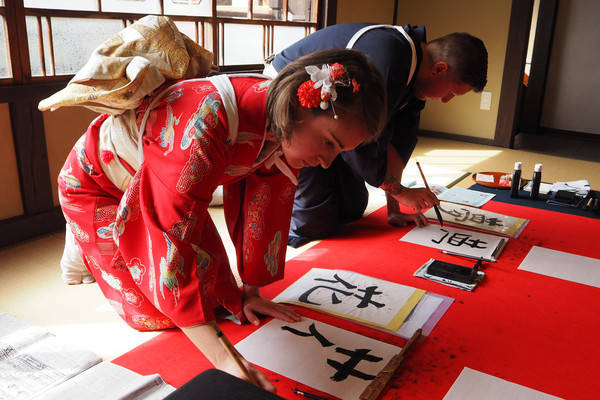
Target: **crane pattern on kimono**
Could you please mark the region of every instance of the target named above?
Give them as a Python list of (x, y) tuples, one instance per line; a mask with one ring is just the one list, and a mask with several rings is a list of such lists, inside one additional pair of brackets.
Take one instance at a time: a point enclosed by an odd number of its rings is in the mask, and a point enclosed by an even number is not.
[(166, 126), (161, 129), (160, 136), (160, 146), (168, 149), (162, 154), (166, 155), (172, 152), (174, 144), (175, 138), (175, 125), (178, 125), (181, 117), (175, 117), (172, 108), (168, 103), (167, 107)]

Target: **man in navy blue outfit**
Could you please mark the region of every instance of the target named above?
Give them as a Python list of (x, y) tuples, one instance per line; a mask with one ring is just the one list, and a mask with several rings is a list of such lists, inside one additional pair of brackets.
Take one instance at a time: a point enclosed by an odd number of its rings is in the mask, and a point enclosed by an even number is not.
[[(311, 52), (334, 48), (353, 48), (366, 54), (380, 70), (387, 84), (388, 121), (379, 139), (375, 142), (341, 154), (334, 160), (329, 169), (322, 166), (303, 168), (299, 176), (288, 243), (295, 248), (309, 241), (330, 236), (342, 225), (362, 217), (368, 201), (368, 193), (364, 182), (383, 189), (386, 194), (389, 224), (402, 227), (414, 222), (419, 227), (428, 223), (420, 211), (440, 202), (435, 195), (425, 188), (412, 189), (401, 186), (401, 176), (416, 144), (420, 112), (428, 99), (439, 99), (445, 103), (472, 90), (479, 93), (487, 82), (487, 52), (481, 40), (465, 33), (455, 33), (427, 42), (425, 28), (407, 25), (403, 27), (362, 23), (348, 23), (334, 25), (315, 32), (277, 54), (264, 71), (275, 74), (291, 61)], [(416, 211), (411, 214), (401, 214), (399, 203)]]

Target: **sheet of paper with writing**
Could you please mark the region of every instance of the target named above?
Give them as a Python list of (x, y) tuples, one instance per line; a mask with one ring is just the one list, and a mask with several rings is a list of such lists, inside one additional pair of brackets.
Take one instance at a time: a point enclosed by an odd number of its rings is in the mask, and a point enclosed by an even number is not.
[(451, 253), (489, 261), (495, 261), (504, 248), (508, 238), (488, 234), (450, 227), (431, 224), (424, 227), (415, 227), (401, 238), (398, 240), (435, 248)]
[(176, 389), (165, 382), (158, 374), (142, 375), (110, 362), (106, 361), (94, 366), (46, 392), (35, 400), (71, 400), (94, 399), (116, 399), (139, 400), (162, 400)]
[[(487, 232), (513, 237), (518, 237), (530, 220), (527, 219), (509, 216), (488, 211), (473, 207), (442, 201), (438, 207), (445, 223), (462, 226)], [(423, 214), (432, 222), (437, 221), (437, 217), (432, 207)]]
[(102, 361), (100, 357), (91, 351), (77, 347), (60, 339), (41, 328), (29, 325), (22, 321), (6, 313), (0, 312), (0, 399), (27, 399), (36, 398), (51, 388), (61, 384)]
[(289, 323), (278, 320), (272, 320), (238, 343), (235, 347), (248, 361), (314, 388), (342, 399), (357, 399), (362, 392), (394, 355), (399, 353), (401, 348), (326, 324), (305, 317), (301, 322)]
[(290, 303), (310, 308), (391, 331), (397, 331), (424, 295), (426, 291), (411, 287), (375, 278), (349, 271), (314, 268), (272, 300)]

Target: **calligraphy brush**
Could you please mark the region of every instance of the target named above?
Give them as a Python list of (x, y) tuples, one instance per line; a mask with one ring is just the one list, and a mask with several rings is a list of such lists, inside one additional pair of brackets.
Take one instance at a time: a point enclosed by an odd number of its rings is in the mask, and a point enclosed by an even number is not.
[[(418, 161), (417, 160), (416, 164), (419, 170), (421, 176), (423, 180), (424, 184), (427, 189), (427, 190), (431, 191)], [(439, 222), (442, 227), (443, 227), (443, 220), (440, 212), (438, 207), (434, 203), (433, 207)]]
[(211, 321), (209, 324), (214, 328), (216, 334), (219, 341), (223, 346), (225, 350), (228, 354), (235, 362), (249, 382), (255, 385), (260, 387), (254, 376), (250, 373), (243, 363), (241, 357), (237, 351), (215, 322)]

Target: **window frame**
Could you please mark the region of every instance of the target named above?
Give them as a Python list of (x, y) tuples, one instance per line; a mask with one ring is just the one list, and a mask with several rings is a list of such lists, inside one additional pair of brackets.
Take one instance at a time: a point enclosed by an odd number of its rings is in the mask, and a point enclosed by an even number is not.
[[(0, 102), (9, 104), (10, 117), (21, 192), (21, 200), (24, 211), (22, 215), (0, 220), (0, 247), (9, 245), (41, 235), (64, 229), (65, 223), (60, 207), (54, 205), (51, 180), (56, 179), (50, 174), (43, 116), (37, 107), (39, 101), (60, 90), (73, 75), (63, 75), (31, 78), (25, 14), (23, 0), (4, 0), (4, 6), (0, 6), (0, 15), (4, 17), (9, 67), (13, 77), (0, 79)], [(337, 0), (318, 0), (316, 30), (336, 23)], [(225, 66), (221, 68), (222, 72), (262, 71), (262, 64), (254, 66)], [(143, 16), (138, 14), (128, 14), (118, 17), (128, 21)], [(72, 14), (80, 17), (91, 14), (88, 12), (79, 12)], [(112, 15), (117, 13), (104, 13)]]
[[(107, 12), (101, 11), (101, 0), (98, 0), (98, 11), (86, 11), (34, 8), (25, 8), (23, 0), (5, 1), (4, 6), (0, 6), (0, 14), (4, 17), (9, 67), (13, 77), (0, 78), (0, 86), (16, 84), (60, 82), (70, 79), (74, 74), (55, 75), (54, 54), (50, 18), (56, 17), (71, 18), (109, 19), (121, 20), (124, 28), (147, 14)], [(191, 39), (205, 47), (205, 29), (211, 29), (212, 48), (206, 48), (213, 52), (214, 62), (222, 72), (249, 72), (262, 71), (262, 64), (232, 65), (220, 64), (224, 50), (224, 28), (224, 24), (248, 24), (262, 26), (263, 54), (265, 58), (273, 52), (274, 26), (293, 26), (305, 28), (305, 36), (314, 31), (334, 23), (337, 6), (337, 0), (315, 0), (316, 14), (316, 21), (310, 22), (288, 21), (287, 11), (289, 0), (284, 0), (284, 12), (285, 20), (268, 20), (253, 17), (253, 0), (248, 0), (248, 18), (217, 17), (217, 0), (212, 0), (212, 16), (207, 17), (166, 15), (174, 21), (195, 22), (196, 37)], [(45, 33), (50, 40), (48, 46), (51, 53), (49, 58), (51, 65), (47, 65), (44, 46), (40, 45), (39, 53), (43, 76), (32, 76), (27, 33), (26, 17), (37, 17), (39, 43), (43, 41), (42, 35)], [(159, 0), (161, 14), (154, 15), (164, 15), (164, 0)], [(42, 19), (46, 19), (46, 32), (42, 32)]]

